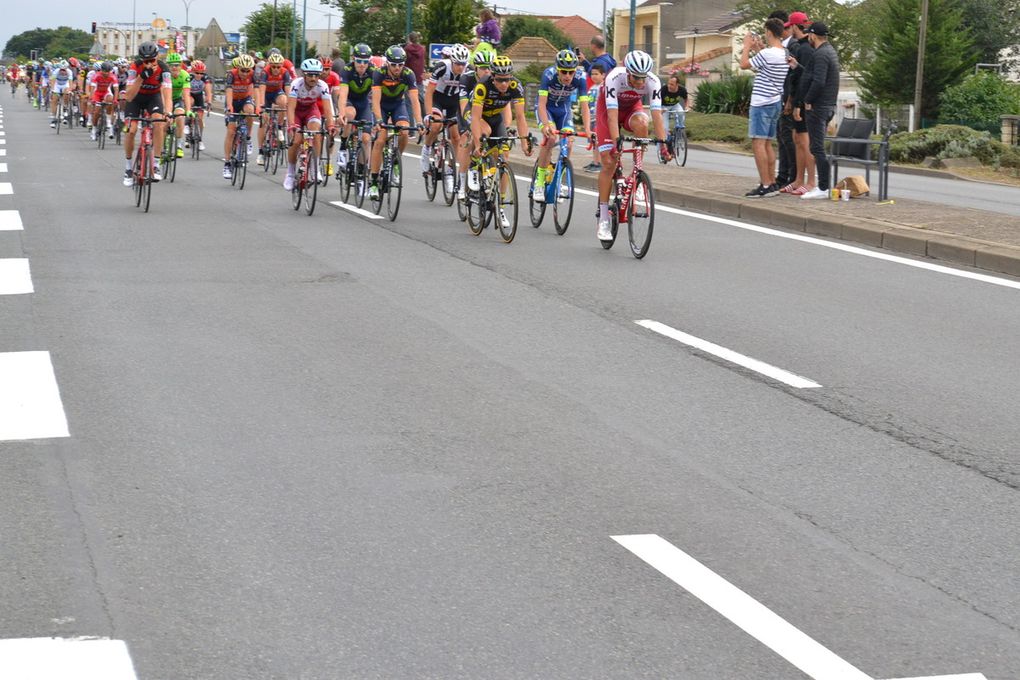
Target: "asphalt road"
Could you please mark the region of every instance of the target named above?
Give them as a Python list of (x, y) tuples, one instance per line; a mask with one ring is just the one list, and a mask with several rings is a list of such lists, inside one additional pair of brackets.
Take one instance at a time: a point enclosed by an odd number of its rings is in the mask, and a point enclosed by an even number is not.
[[(918, 200), (951, 206), (977, 209), (1012, 215), (1020, 215), (1020, 189), (1010, 186), (973, 181), (944, 178), (898, 172), (895, 168), (890, 172), (889, 191), (892, 197)], [(752, 158), (746, 155), (711, 151), (691, 148), (686, 167), (716, 171), (754, 178), (758, 175)], [(850, 174), (863, 174), (863, 168), (842, 167), (840, 177)]]
[[(279, 181), (253, 172), (241, 193), (222, 180), (218, 158), (180, 161), (176, 183), (155, 186), (151, 213), (141, 214), (120, 182), (120, 149), (94, 150), (80, 129), (57, 137), (25, 103), (3, 99), (8, 196), (0, 195), (0, 210), (18, 210), (24, 231), (0, 231), (0, 258), (28, 258), (35, 292), (0, 296), (0, 353), (49, 352), (70, 436), (0, 441), (0, 678), (5, 675), (5, 639), (102, 637), (126, 642), (138, 678), (681, 678), (687, 679), (894, 678), (980, 673), (990, 680), (1015, 680), (1020, 668), (1020, 496), (1017, 281), (958, 276), (796, 240), (659, 209), (651, 253), (637, 262), (620, 245), (606, 253), (594, 239), (593, 198), (580, 195), (566, 236), (522, 223), (515, 242), (503, 245), (491, 229), (474, 238), (448, 207), (427, 203), (417, 178), (406, 189), (398, 222), (369, 220), (323, 202), (311, 218), (293, 211)], [(637, 325), (650, 319), (819, 383), (800, 390)], [(679, 566), (669, 579), (614, 537), (656, 534), (712, 571)], [(765, 641), (782, 627), (711, 579), (711, 573), (738, 588), (807, 637)], [(222, 122), (213, 120), (209, 151), (220, 148)], [(320, 195), (335, 201), (340, 190), (333, 181)]]

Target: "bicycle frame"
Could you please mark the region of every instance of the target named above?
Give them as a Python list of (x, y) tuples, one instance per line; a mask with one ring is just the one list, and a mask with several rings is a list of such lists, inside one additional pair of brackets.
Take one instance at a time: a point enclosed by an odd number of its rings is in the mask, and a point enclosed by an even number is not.
[[(630, 203), (639, 172), (643, 170), (643, 156), (646, 145), (654, 140), (641, 138), (627, 139), (635, 145), (628, 149), (620, 150), (621, 162), (623, 154), (631, 154), (633, 158), (633, 165), (630, 173), (625, 179), (622, 170), (621, 163), (618, 163), (614, 177), (614, 182), (618, 188), (617, 200), (619, 204), (618, 219), (620, 224), (627, 224)], [(622, 189), (622, 196), (619, 194)], [(620, 181), (622, 179), (622, 187)]]

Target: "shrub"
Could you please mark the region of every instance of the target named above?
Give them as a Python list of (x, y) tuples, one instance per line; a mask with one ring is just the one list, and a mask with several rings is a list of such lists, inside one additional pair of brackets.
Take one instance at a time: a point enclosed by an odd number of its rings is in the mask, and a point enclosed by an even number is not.
[(537, 62), (529, 65), (521, 69), (515, 69), (514, 74), (516, 78), (523, 84), (532, 83), (540, 83), (541, 79), (546, 66)]
[(940, 122), (961, 122), (972, 124), (980, 129), (995, 130), (999, 127), (1001, 114), (1020, 114), (1020, 86), (1008, 82), (996, 73), (987, 70), (967, 77), (962, 83), (948, 88), (940, 96)]
[(695, 111), (708, 114), (720, 113), (747, 116), (749, 110), (753, 81), (752, 76), (725, 76), (719, 81), (701, 83), (697, 90), (694, 106)]
[(927, 157), (946, 158), (977, 157), (983, 164), (990, 165), (997, 161), (1004, 147), (1001, 143), (991, 139), (990, 133), (977, 131), (967, 127), (955, 125), (939, 125), (910, 133), (897, 133), (890, 138), (890, 159), (895, 162), (918, 163)]
[(694, 141), (711, 141), (742, 142), (747, 138), (748, 124), (747, 118), (724, 113), (702, 114), (692, 112), (687, 114), (686, 121), (688, 138)]
[(1016, 147), (1008, 147), (1004, 146), (1003, 151), (999, 159), (999, 164), (1000, 168), (1011, 168), (1016, 176), (1020, 176), (1020, 148)]

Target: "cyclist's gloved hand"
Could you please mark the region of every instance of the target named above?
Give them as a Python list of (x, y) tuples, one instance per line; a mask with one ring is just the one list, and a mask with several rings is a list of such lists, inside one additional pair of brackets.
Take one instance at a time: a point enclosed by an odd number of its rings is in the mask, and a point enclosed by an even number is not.
[(144, 68), (140, 74), (143, 80), (150, 78), (153, 74), (153, 70), (150, 68)]
[(302, 127), (298, 124), (293, 124), (288, 127), (288, 131), (292, 134), (296, 134), (300, 132), (301, 128)]

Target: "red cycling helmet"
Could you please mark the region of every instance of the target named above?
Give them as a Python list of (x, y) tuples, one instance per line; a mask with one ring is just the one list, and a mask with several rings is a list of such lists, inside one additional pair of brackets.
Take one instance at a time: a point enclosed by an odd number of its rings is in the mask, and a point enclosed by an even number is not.
[(191, 72), (198, 73), (204, 73), (206, 68), (204, 63), (200, 60), (196, 60), (191, 63)]
[(332, 63), (332, 59), (325, 57), (320, 60), (324, 70), (330, 70)]

